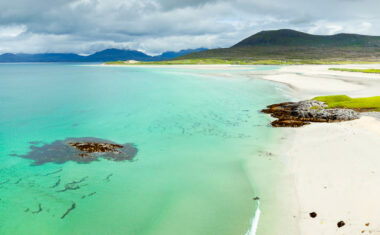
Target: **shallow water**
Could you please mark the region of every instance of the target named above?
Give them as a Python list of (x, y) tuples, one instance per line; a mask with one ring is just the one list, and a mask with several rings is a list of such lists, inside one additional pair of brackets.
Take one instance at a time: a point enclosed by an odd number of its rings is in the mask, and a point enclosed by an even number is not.
[[(1, 64), (0, 72), (0, 234), (139, 234), (246, 234), (255, 211), (255, 189), (246, 173), (245, 162), (261, 151), (273, 140), (274, 131), (269, 125), (269, 117), (259, 112), (265, 105), (281, 101), (283, 89), (281, 85), (242, 76), (242, 71), (221, 71), (177, 69), (87, 66), (71, 64)], [(28, 154), (29, 147), (37, 141), (48, 143), (73, 137), (95, 137), (121, 143), (134, 143), (139, 151), (133, 161), (117, 162), (102, 160), (85, 164), (70, 162), (59, 164), (50, 163), (39, 166), (31, 166), (32, 161), (11, 154)], [(277, 67), (255, 66), (245, 70), (269, 70)]]

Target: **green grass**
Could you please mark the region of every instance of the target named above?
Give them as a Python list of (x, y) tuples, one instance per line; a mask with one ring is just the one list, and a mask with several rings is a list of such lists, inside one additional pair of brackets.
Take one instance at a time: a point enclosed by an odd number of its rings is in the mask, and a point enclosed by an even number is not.
[(230, 64), (230, 62), (225, 60), (217, 59), (188, 59), (184, 60), (179, 60), (159, 61), (140, 61), (136, 63), (130, 63), (123, 61), (107, 62), (104, 64), (113, 65), (172, 65), (191, 64)]
[(312, 106), (314, 107), (309, 108), (313, 110), (318, 109), (318, 110), (322, 108), (318, 106)]
[(367, 109), (375, 111), (380, 111), (380, 96), (369, 97), (359, 98), (351, 98), (345, 95), (337, 95), (333, 96), (323, 96), (312, 98), (316, 100), (324, 102), (328, 105), (328, 108), (340, 108), (359, 109)]
[(329, 70), (338, 71), (354, 72), (370, 73), (380, 73), (380, 69), (354, 69), (338, 68), (329, 68)]
[(321, 60), (328, 61), (371, 61), (380, 61), (380, 47), (315, 47), (299, 46), (301, 47), (293, 46), (247, 46), (245, 47), (239, 47), (214, 49), (188, 54), (178, 58), (175, 60), (194, 59), (212, 59), (235, 60), (282, 60), (280, 61), (291, 60), (317, 61)]
[(111, 65), (203, 65), (218, 64), (241, 65), (292, 65), (315, 64), (332, 64), (330, 65), (351, 64), (355, 63), (357, 64), (361, 64), (380, 63), (380, 62), (362, 61), (356, 61), (348, 60), (344, 61), (326, 60), (300, 60), (296, 59), (290, 60), (254, 60), (242, 59), (238, 60), (220, 59), (184, 59), (180, 60), (159, 61), (141, 62), (130, 64), (123, 61), (107, 62), (104, 64)]

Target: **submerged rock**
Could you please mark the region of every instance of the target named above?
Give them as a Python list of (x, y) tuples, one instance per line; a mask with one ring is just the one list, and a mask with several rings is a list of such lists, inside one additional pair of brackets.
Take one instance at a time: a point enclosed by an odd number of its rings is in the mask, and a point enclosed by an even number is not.
[(103, 158), (114, 161), (119, 161), (132, 160), (136, 155), (138, 150), (134, 144), (127, 143), (122, 145), (115, 143), (111, 141), (97, 138), (87, 137), (83, 138), (68, 138), (64, 140), (57, 140), (50, 144), (45, 144), (41, 146), (31, 145), (30, 148), (30, 152), (24, 155), (19, 155), (15, 154), (15, 156), (33, 160), (32, 165), (40, 165), (51, 162), (59, 164), (62, 164), (68, 161), (73, 161), (79, 163), (87, 163), (99, 160), (99, 158)]
[(349, 109), (328, 109), (326, 103), (314, 100), (305, 100), (307, 101), (294, 102), (290, 102), (271, 105), (267, 107), (268, 108), (261, 111), (268, 114), (269, 114), (273, 117), (279, 119), (272, 122), (272, 126), (277, 127), (298, 127), (310, 124), (310, 122), (332, 122), (347, 121), (357, 119), (360, 117), (358, 113), (353, 110)]

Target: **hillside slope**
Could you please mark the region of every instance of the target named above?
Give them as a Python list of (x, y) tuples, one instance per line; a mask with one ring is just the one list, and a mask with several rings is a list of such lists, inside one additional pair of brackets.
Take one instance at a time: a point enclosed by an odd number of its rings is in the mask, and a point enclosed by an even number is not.
[(298, 60), (355, 60), (380, 61), (380, 36), (370, 36), (351, 34), (338, 34), (329, 36), (315, 35), (308, 34), (292, 30), (286, 30), (263, 31), (249, 37), (229, 48), (216, 49), (193, 53), (177, 58), (178, 60), (187, 59), (215, 59), (238, 60)]
[(245, 39), (233, 46), (233, 48), (239, 47), (254, 46), (294, 46), (298, 47), (302, 46), (317, 47), (380, 47), (380, 36), (370, 36), (354, 34), (346, 34), (326, 35), (328, 36), (320, 35), (314, 35), (287, 29), (283, 29), (281, 30), (262, 31)]

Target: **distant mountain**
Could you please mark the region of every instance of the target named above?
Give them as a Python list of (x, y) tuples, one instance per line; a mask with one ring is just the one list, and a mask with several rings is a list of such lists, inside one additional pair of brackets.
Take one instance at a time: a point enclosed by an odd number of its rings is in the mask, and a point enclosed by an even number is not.
[(130, 60), (147, 61), (152, 60), (153, 57), (149, 56), (142, 52), (133, 50), (108, 49), (105, 50), (101, 51), (85, 57), (84, 58), (83, 56), (81, 61), (86, 62), (99, 62), (108, 61), (113, 60), (111, 61), (118, 60)]
[(93, 54), (87, 56), (83, 56), (71, 53), (54, 53), (32, 54), (14, 54), (8, 53), (0, 55), (0, 62), (6, 62), (10, 63), (15, 62), (101, 62), (123, 60), (153, 61), (168, 60), (194, 52), (202, 51), (203, 50), (208, 50), (203, 48), (195, 49), (183, 50), (176, 52), (166, 52), (160, 55), (156, 56), (150, 56), (142, 52), (134, 50), (125, 50), (112, 48), (97, 52)]
[(158, 60), (169, 60), (177, 57), (186, 55), (192, 53), (208, 50), (207, 48), (199, 48), (197, 49), (191, 49), (183, 50), (176, 52), (171, 51), (162, 53), (161, 55), (154, 57)]
[(7, 53), (0, 55), (0, 62), (17, 62), (18, 58), (18, 56), (14, 54), (10, 53)]
[(175, 59), (193, 59), (212, 58), (238, 60), (247, 59), (251, 60), (274, 59), (361, 59), (375, 60), (380, 59), (380, 36), (370, 36), (354, 34), (339, 34), (326, 36), (309, 34), (288, 29), (282, 29), (280, 30), (262, 31), (243, 40), (230, 48), (214, 49), (185, 55)]

